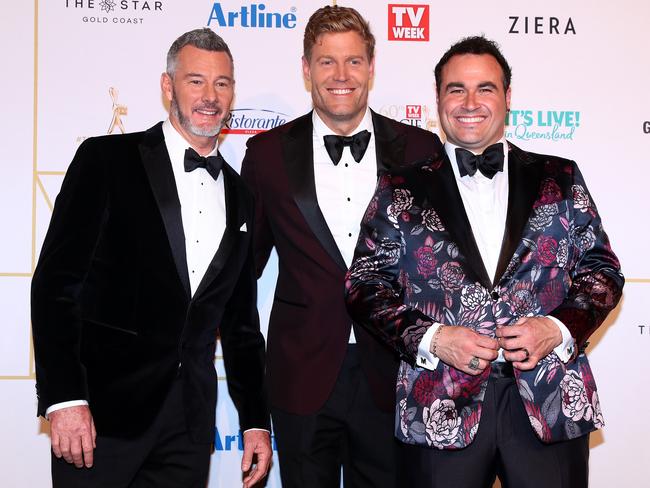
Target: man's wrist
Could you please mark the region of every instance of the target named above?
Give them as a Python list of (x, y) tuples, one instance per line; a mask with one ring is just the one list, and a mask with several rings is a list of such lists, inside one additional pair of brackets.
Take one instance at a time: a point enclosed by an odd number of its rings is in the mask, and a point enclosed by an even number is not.
[(53, 412), (66, 408), (77, 406), (88, 406), (88, 402), (85, 400), (72, 400), (70, 401), (62, 402), (54, 404), (49, 406), (45, 412), (45, 418), (49, 421), (49, 415)]

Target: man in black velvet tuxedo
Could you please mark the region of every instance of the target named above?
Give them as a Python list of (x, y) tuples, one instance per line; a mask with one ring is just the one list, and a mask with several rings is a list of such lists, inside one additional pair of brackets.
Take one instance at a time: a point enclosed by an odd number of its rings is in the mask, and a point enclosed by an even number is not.
[(397, 355), (352, 321), (345, 308), (343, 288), (345, 272), (351, 261), (361, 218), (375, 188), (379, 172), (435, 156), (443, 149), (437, 137), (428, 131), (402, 124), (373, 112), (368, 106), (368, 93), (374, 72), (374, 38), (367, 23), (355, 9), (327, 6), (317, 10), (306, 25), (304, 39), (303, 74), (310, 85), (314, 110), (284, 125), (250, 139), (241, 173), (256, 195), (255, 251), (258, 274), (263, 270), (274, 246), (279, 256), (279, 274), (268, 332), (268, 368), (273, 419), (283, 488), (339, 488), (342, 465), (345, 487), (391, 488), (395, 487), (395, 443), (392, 432)]
[(107, 486), (205, 487), (214, 435), (217, 380), (213, 362), (217, 333), (221, 338), (229, 390), (237, 408), (244, 437), (244, 486), (251, 486), (266, 474), (271, 456), (268, 409), (264, 387), (264, 341), (258, 325), (252, 245), (253, 200), (236, 172), (220, 157), (217, 138), (234, 95), (233, 60), (225, 41), (208, 29), (199, 29), (184, 34), (171, 45), (160, 87), (171, 106), (168, 120), (140, 133), (87, 139), (79, 148), (62, 185), (32, 284), (32, 317), (39, 414), (48, 417), (51, 424), (53, 481), (55, 486), (94, 487)]

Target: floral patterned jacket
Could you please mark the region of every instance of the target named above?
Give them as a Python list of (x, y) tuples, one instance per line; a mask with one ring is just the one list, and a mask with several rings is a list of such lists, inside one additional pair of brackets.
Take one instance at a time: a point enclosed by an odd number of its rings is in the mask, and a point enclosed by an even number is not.
[(514, 370), (518, 388), (535, 433), (545, 443), (579, 437), (604, 425), (595, 384), (584, 350), (587, 340), (619, 301), (624, 280), (597, 211), (575, 162), (526, 152), (509, 143), (509, 196), (506, 226), (495, 282), (491, 283), (483, 264), (447, 157), (382, 176), (362, 222), (355, 258), (346, 278), (346, 302), (353, 318), (368, 327), (400, 353), (402, 360), (397, 382), (396, 437), (406, 443), (453, 450), (470, 445), (477, 431), (490, 367), (478, 376), (470, 376), (440, 361), (434, 372), (414, 365), (420, 340), (432, 322), (469, 327), (494, 338), (497, 325), (510, 325), (523, 316), (552, 315), (563, 321), (577, 342), (576, 356), (566, 365), (552, 352), (529, 371)]

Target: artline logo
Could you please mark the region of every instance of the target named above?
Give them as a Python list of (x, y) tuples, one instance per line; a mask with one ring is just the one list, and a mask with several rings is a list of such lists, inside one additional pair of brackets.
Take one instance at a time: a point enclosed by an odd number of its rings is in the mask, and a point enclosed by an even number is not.
[[(215, 427), (215, 442), (214, 447), (216, 451), (232, 451), (234, 450), (243, 451), (244, 447), (243, 442), (243, 436), (241, 431), (233, 435), (220, 435), (219, 429)], [(274, 436), (271, 434), (271, 443), (273, 451), (277, 451), (277, 448)]]
[(163, 11), (163, 1), (159, 0), (65, 0), (65, 6), (67, 9), (83, 11), (92, 11), (99, 15), (85, 15), (80, 19), (85, 23), (108, 24), (143, 24), (146, 17), (132, 17), (120, 16), (119, 14), (128, 14), (145, 15), (150, 13)]
[(555, 141), (568, 140), (573, 140), (576, 130), (580, 125), (581, 119), (579, 111), (511, 110), (506, 117), (506, 138), (513, 139), (517, 139), (526, 141), (540, 139)]
[(291, 7), (289, 12), (284, 13), (278, 12), (266, 12), (267, 6), (262, 3), (243, 6), (237, 11), (224, 11), (220, 2), (215, 2), (212, 7), (207, 24), (209, 27), (214, 22), (220, 27), (266, 28), (285, 29), (295, 29), (297, 17), (295, 7)]
[(429, 5), (388, 4), (388, 41), (429, 41)]
[(265, 109), (258, 109), (244, 108), (242, 109), (235, 109), (231, 111), (231, 117), (227, 122), (221, 133), (228, 134), (251, 135), (260, 133), (276, 127), (287, 122), (289, 116), (285, 114)]
[(646, 134), (650, 134), (650, 121), (644, 121), (643, 124), (643, 132)]
[(565, 19), (561, 19), (557, 17), (545, 17), (537, 16), (533, 17), (523, 16), (509, 16), (510, 26), (508, 34), (536, 34), (567, 35), (569, 34), (576, 35), (575, 27), (572, 18)]
[(435, 110), (425, 105), (420, 105), (409, 104), (405, 105), (388, 105), (380, 107), (379, 112), (383, 115), (403, 123), (417, 127), (423, 128), (432, 132), (437, 132), (438, 123)]

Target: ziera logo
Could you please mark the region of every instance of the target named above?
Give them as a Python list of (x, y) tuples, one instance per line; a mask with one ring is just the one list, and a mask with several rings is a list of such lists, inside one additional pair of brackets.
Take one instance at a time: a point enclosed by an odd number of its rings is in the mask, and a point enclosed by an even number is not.
[(650, 121), (644, 121), (643, 126), (643, 132), (646, 134), (650, 134)]
[(244, 108), (242, 109), (232, 109), (230, 118), (221, 132), (225, 134), (254, 135), (276, 127), (285, 123), (289, 115), (264, 109), (256, 109)]
[(533, 17), (523, 16), (509, 16), (510, 26), (508, 34), (544, 34), (567, 35), (569, 34), (576, 35), (575, 27), (572, 18), (564, 19), (560, 19), (556, 17), (545, 17), (537, 16)]
[(237, 11), (224, 11), (221, 3), (215, 2), (212, 7), (207, 24), (209, 27), (214, 21), (221, 27), (265, 28), (288, 29), (292, 29), (296, 27), (296, 8), (292, 6), (289, 13), (271, 12), (266, 12), (266, 5), (262, 3), (243, 6)]
[(429, 5), (388, 4), (388, 41), (429, 41)]

